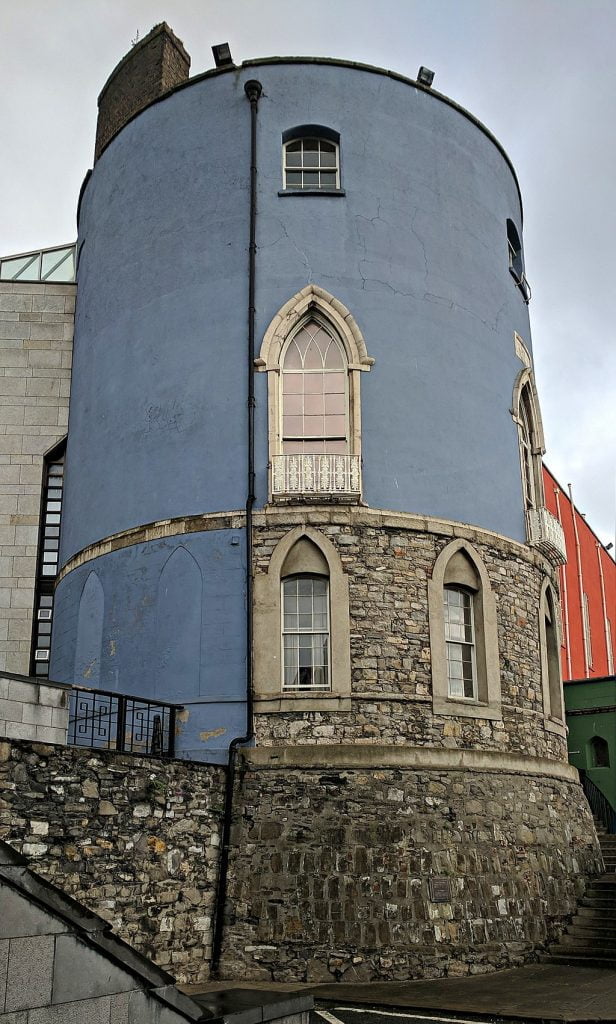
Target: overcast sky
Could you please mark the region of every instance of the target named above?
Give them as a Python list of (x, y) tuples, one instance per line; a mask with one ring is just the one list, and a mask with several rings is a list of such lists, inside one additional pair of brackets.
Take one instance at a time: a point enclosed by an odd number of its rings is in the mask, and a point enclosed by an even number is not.
[(0, 0), (0, 256), (72, 241), (76, 237), (75, 212), (80, 183), (92, 162), (98, 93), (117, 61), (158, 22), (166, 19), (192, 55), (192, 75), (212, 67), (211, 44), (228, 40), (235, 61), (274, 55), (325, 55), (373, 63), (414, 78), (421, 63), (436, 71), (434, 86), (476, 115), (500, 140), (517, 169), (525, 207), (524, 239), (527, 274), (534, 292), (530, 308), (537, 377), (547, 444), (546, 461), (563, 486), (572, 482), (575, 502), (605, 543), (614, 539), (616, 520), (616, 258), (616, 136), (616, 0), (389, 0), (165, 0)]

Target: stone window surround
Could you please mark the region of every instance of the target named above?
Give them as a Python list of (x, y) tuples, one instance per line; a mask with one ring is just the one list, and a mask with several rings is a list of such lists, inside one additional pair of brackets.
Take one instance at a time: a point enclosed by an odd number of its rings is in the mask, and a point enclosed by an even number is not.
[(545, 506), (545, 501), (542, 468), (542, 457), (545, 452), (544, 434), (540, 409), (534, 375), (532, 368), (526, 366), (517, 376), (514, 386), (512, 400), (511, 415), (517, 427), (521, 477), (522, 495), (526, 496), (526, 487), (524, 479), (523, 446), (523, 435), (524, 425), (520, 410), (524, 392), (526, 392), (531, 420), (531, 455), (533, 462), (534, 496), (534, 508)]
[[(278, 311), (265, 332), (259, 356), (255, 361), (257, 371), (268, 373), (268, 434), (270, 465), (272, 456), (282, 455), (282, 401), (281, 386), (283, 350), (290, 336), (311, 316), (323, 319), (330, 330), (334, 331), (341, 343), (347, 361), (348, 377), (349, 422), (349, 453), (361, 457), (361, 430), (360, 371), (369, 371), (375, 360), (368, 355), (365, 342), (357, 324), (349, 310), (331, 294), (316, 285), (308, 285), (294, 296)], [(272, 501), (271, 478), (268, 499)]]
[[(328, 538), (310, 526), (299, 525), (287, 533), (279, 542), (271, 556), (268, 572), (254, 577), (254, 652), (253, 675), (255, 713), (326, 711), (345, 711), (351, 709), (351, 684), (349, 594), (348, 578), (336, 549)], [(303, 537), (311, 541), (327, 564), (330, 587), (330, 628), (331, 690), (327, 692), (283, 692), (281, 645), (272, 642), (272, 637), (280, 637), (282, 627), (281, 580), (287, 559), (294, 547)], [(295, 572), (301, 571), (301, 563), (293, 566)], [(314, 565), (306, 564), (306, 571), (311, 572)]]
[[(541, 590), (539, 606), (539, 629), (542, 691), (544, 712), (544, 726), (547, 731), (566, 737), (568, 731), (564, 718), (564, 696), (562, 682), (560, 660), (560, 607), (555, 591), (547, 577), (543, 582)], [(556, 651), (558, 656), (555, 660), (557, 675), (556, 679), (550, 671), (550, 663), (546, 625), (546, 614), (549, 610), (552, 617), (556, 640)], [(555, 702), (553, 689), (558, 687), (558, 695)]]
[[(497, 625), (496, 604), (488, 574), (480, 555), (472, 545), (463, 539), (456, 539), (447, 544), (435, 561), (431, 578), (428, 582), (428, 605), (432, 674), (432, 698), (434, 715), (440, 715), (495, 720), (502, 720), (501, 693)], [(457, 552), (463, 552), (470, 561), (478, 577), (479, 587), (475, 592), (475, 608), (478, 700), (449, 696), (445, 633), (443, 592), (446, 583), (456, 583), (453, 579), (446, 580), (447, 567)], [(461, 578), (460, 583), (466, 587), (469, 580)]]

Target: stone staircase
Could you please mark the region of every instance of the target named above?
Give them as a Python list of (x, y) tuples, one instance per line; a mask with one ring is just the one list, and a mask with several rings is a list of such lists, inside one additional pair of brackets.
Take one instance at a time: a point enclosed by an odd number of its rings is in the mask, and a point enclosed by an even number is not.
[(595, 820), (596, 827), (605, 866), (605, 873), (591, 881), (571, 922), (557, 942), (549, 946), (549, 953), (540, 958), (546, 963), (612, 968), (616, 970), (616, 835), (607, 835), (601, 823)]

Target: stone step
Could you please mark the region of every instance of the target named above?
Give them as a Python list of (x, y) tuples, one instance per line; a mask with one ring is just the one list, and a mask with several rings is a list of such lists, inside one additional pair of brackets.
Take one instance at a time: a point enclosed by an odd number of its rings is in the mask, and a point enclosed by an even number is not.
[(575, 917), (587, 921), (608, 922), (614, 920), (614, 915), (612, 911), (607, 911), (592, 907), (588, 907), (583, 905), (578, 905)]
[(580, 904), (583, 906), (610, 911), (616, 911), (616, 896), (607, 895), (602, 893), (600, 896), (594, 896), (586, 895), (581, 899)]
[(616, 957), (612, 958), (606, 958), (599, 956), (587, 956), (572, 952), (568, 953), (556, 953), (550, 954), (544, 954), (539, 956), (539, 961), (543, 963), (576, 966), (603, 968), (613, 970), (616, 965)]
[(584, 937), (594, 936), (598, 941), (604, 938), (614, 938), (616, 941), (616, 923), (612, 921), (610, 923), (599, 920), (595, 921), (583, 918), (578, 920), (577, 914), (565, 930), (566, 934)]
[[(600, 953), (616, 956), (616, 937), (592, 934), (586, 935), (564, 933), (560, 938), (557, 944), (560, 947), (574, 948), (582, 950), (589, 950), (595, 953)], [(551, 945), (549, 948), (554, 949)]]
[(591, 881), (586, 891), (586, 895), (591, 890), (616, 891), (616, 873), (607, 874), (606, 874)]

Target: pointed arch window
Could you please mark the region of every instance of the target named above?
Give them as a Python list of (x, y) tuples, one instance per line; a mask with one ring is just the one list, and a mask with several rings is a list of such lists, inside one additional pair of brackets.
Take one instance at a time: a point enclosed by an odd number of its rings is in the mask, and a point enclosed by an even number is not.
[(477, 551), (465, 541), (456, 540), (445, 546), (436, 560), (428, 587), (433, 709), (437, 715), (498, 719), (502, 717), (496, 610), (496, 605), (487, 570)]
[(310, 285), (286, 304), (272, 321), (265, 335), (256, 368), (268, 371), (269, 411), (270, 491), (273, 498), (318, 495), (319, 500), (328, 495), (344, 496), (357, 501), (361, 493), (360, 371), (369, 370), (374, 361), (368, 356), (362, 336), (351, 314), (341, 303), (318, 286)]
[(258, 572), (255, 577), (255, 625), (254, 678), (255, 710), (257, 714), (295, 710), (349, 710), (351, 685), (349, 599), (348, 580), (336, 548), (328, 538), (310, 526), (300, 526), (287, 533), (279, 542), (271, 556), (267, 573)]
[(564, 701), (561, 672), (560, 651), (560, 613), (557, 597), (547, 578), (542, 585), (539, 612), (539, 625), (542, 685), (545, 725), (548, 730), (564, 735)]

